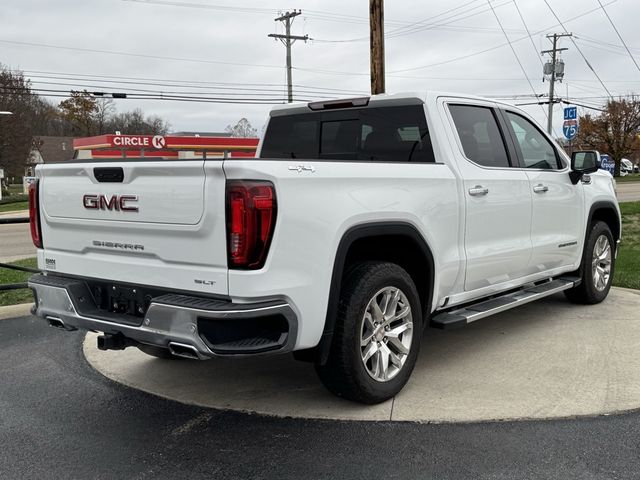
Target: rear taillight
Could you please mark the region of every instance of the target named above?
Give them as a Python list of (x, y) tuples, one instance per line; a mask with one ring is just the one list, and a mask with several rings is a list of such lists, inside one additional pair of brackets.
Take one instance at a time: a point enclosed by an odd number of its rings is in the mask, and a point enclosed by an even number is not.
[(37, 248), (42, 248), (42, 241), (40, 217), (39, 198), (39, 180), (35, 179), (29, 186), (28, 192), (29, 200), (30, 231), (33, 243)]
[(228, 262), (229, 268), (244, 269), (260, 269), (264, 265), (275, 226), (277, 204), (274, 186), (270, 181), (234, 180), (227, 182), (226, 193), (226, 207)]

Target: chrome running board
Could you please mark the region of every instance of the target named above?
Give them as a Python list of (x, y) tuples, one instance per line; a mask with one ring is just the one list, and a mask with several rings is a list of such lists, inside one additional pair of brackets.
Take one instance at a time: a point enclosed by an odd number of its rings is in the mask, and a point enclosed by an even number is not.
[(436, 328), (445, 329), (459, 328), (475, 321), (560, 292), (578, 285), (581, 280), (577, 277), (561, 277), (556, 279), (533, 285), (501, 295), (479, 301), (478, 303), (468, 304), (463, 307), (453, 307), (453, 309), (438, 313), (431, 318), (430, 325)]

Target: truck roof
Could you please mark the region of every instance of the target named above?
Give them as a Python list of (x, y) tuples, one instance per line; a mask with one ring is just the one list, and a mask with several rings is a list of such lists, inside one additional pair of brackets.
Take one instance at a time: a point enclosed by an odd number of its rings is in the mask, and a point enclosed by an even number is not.
[[(323, 104), (329, 105), (333, 104), (335, 108), (341, 108), (334, 105), (344, 102), (362, 102), (363, 106), (394, 106), (423, 104), (427, 101), (444, 96), (471, 100), (488, 101), (504, 105), (511, 105), (507, 103), (485, 97), (482, 97), (464, 93), (457, 93), (438, 91), (428, 91), (423, 94), (416, 92), (402, 92), (390, 94), (383, 94), (346, 98), (337, 98), (333, 100), (322, 101), (307, 103), (293, 103), (274, 106), (271, 111), (270, 116), (278, 116), (310, 112), (310, 106), (314, 105), (318, 108), (311, 107), (311, 110), (321, 110)], [(356, 103), (352, 106), (358, 106)]]

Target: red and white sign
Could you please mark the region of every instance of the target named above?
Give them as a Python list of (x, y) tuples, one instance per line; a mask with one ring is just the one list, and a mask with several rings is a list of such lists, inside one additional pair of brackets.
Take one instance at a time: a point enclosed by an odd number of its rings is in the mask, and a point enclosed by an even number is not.
[(112, 140), (112, 145), (116, 147), (146, 147), (150, 146), (149, 137), (143, 136), (124, 136), (115, 136)]
[(182, 150), (251, 151), (257, 149), (259, 138), (204, 137), (185, 136), (119, 135), (107, 134), (98, 136), (74, 139), (73, 146), (75, 150), (85, 150), (101, 148), (122, 148), (130, 147), (142, 149), (146, 148)]
[(152, 138), (152, 144), (154, 148), (159, 149), (166, 148), (166, 142), (163, 136), (157, 135)]
[(193, 136), (131, 135), (117, 135), (109, 134), (98, 136), (74, 139), (73, 146), (75, 151), (85, 151), (85, 153), (77, 158), (135, 158), (146, 157), (162, 159), (178, 159), (185, 152), (194, 152), (190, 154), (193, 158), (212, 157), (254, 157), (259, 142), (258, 138), (205, 137)]

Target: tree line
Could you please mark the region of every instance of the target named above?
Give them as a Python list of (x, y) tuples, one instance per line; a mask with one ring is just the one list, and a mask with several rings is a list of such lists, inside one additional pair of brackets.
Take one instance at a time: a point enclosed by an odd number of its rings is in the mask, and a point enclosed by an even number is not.
[(23, 175), (25, 163), (34, 145), (34, 137), (43, 136), (64, 136), (81, 137), (110, 133), (162, 135), (168, 133), (170, 125), (159, 116), (152, 115), (148, 116), (140, 109), (118, 113), (112, 99), (96, 97), (87, 91), (75, 91), (67, 98), (56, 104), (40, 96), (33, 92), (30, 81), (24, 77), (23, 72), (13, 71), (0, 64), (0, 112), (11, 112), (0, 115), (0, 168), (4, 168), (6, 177)]
[(603, 154), (609, 154), (615, 164), (614, 176), (619, 176), (622, 158), (637, 157), (640, 147), (640, 98), (633, 96), (627, 98), (613, 99), (609, 100), (600, 114), (594, 115), (587, 114), (579, 118), (579, 125), (578, 134), (574, 142), (578, 149), (594, 149)]

